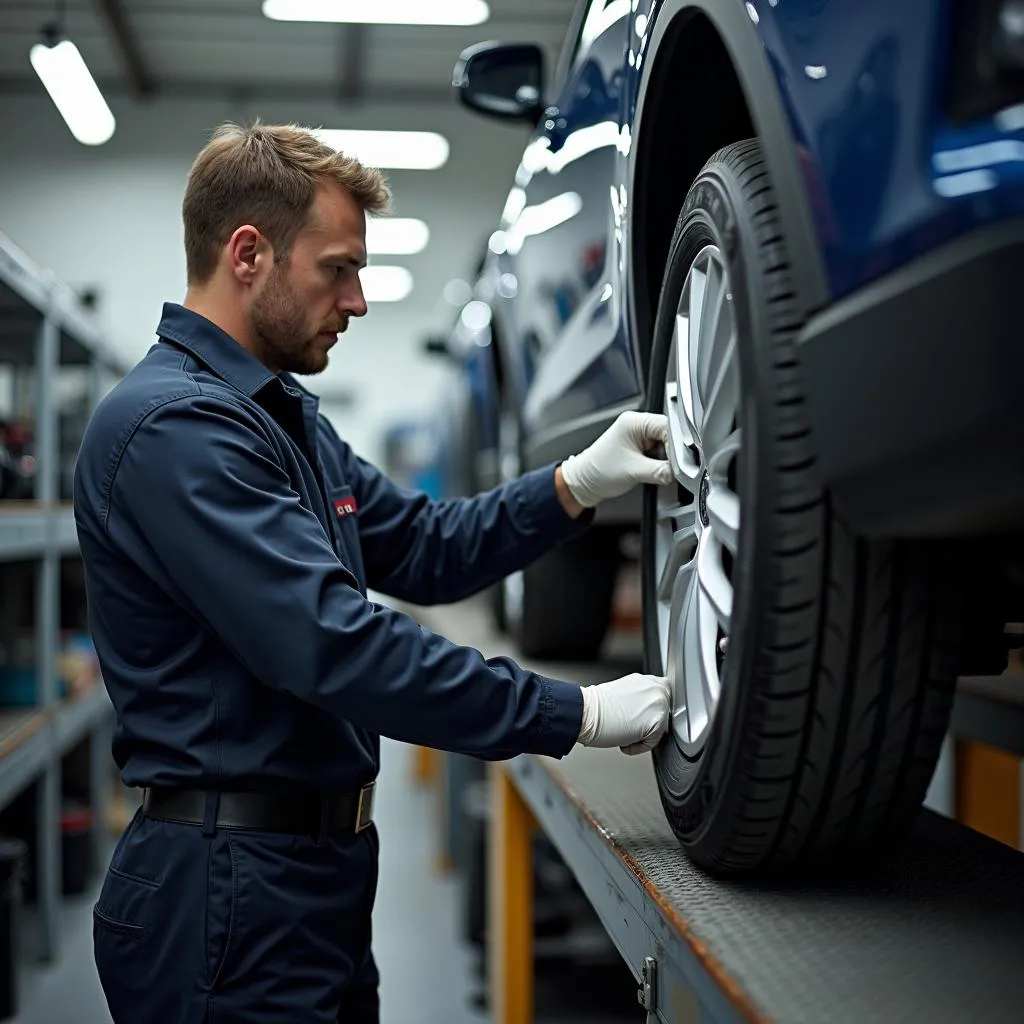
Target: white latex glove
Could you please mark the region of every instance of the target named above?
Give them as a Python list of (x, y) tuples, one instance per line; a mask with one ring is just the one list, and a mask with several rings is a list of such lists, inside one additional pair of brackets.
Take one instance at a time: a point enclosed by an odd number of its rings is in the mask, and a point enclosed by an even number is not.
[(649, 413), (625, 412), (588, 448), (564, 461), (561, 466), (563, 480), (577, 502), (587, 508), (594, 507), (602, 501), (625, 494), (638, 484), (669, 484), (672, 478), (669, 461), (650, 458), (645, 453), (657, 444), (668, 442), (667, 418), (663, 415)]
[(653, 750), (668, 729), (671, 700), (670, 686), (667, 678), (634, 673), (612, 681), (582, 688), (583, 700), (583, 720), (578, 742), (584, 746), (601, 747), (619, 747), (628, 755), (639, 754)]

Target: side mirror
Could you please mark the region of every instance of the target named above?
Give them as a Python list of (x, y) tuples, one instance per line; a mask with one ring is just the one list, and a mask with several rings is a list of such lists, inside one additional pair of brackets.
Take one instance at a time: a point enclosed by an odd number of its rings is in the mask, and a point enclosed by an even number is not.
[(463, 51), (453, 72), (453, 85), (463, 105), (484, 115), (503, 120), (537, 125), (543, 111), (544, 73), (544, 55), (540, 47), (534, 44), (510, 44), (488, 42), (478, 44)]

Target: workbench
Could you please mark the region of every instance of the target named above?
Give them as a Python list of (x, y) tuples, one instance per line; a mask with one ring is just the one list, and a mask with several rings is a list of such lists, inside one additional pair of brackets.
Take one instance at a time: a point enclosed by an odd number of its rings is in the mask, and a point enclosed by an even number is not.
[(747, 1021), (793, 1024), (966, 1024), (1024, 1020), (1024, 856), (932, 812), (924, 812), (904, 844), (884, 863), (855, 877), (831, 882), (762, 883), (716, 881), (690, 864), (670, 830), (659, 801), (650, 756), (626, 757), (615, 751), (578, 749), (562, 761), (526, 755), (494, 768), (491, 948), (494, 1024), (524, 1024), (532, 1020), (531, 877), (529, 834), (540, 826), (568, 863), (639, 984), (651, 957), (651, 1019), (678, 1024)]

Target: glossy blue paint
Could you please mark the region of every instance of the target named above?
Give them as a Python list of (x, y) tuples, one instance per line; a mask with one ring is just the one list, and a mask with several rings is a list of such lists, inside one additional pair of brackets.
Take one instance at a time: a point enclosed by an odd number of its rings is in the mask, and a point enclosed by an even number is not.
[(790, 117), (794, 143), (798, 148), (834, 299), (848, 293), (969, 230), (1024, 212), (1024, 117), (999, 117), (964, 125), (953, 125), (946, 113), (954, 7), (951, 0), (751, 0), (760, 34)]
[[(1024, 214), (1024, 108), (966, 124), (953, 124), (946, 113), (954, 0), (724, 0), (747, 14), (731, 20), (756, 37), (771, 70), (767, 80), (746, 87), (777, 90), (796, 155), (831, 298), (836, 300), (960, 235), (995, 221)], [(527, 438), (563, 433), (569, 446), (573, 423), (641, 401), (644, 377), (630, 329), (628, 191), (638, 97), (644, 77), (663, 55), (652, 48), (653, 30), (667, 8), (663, 0), (583, 0), (575, 23), (578, 37), (568, 40), (562, 80), (551, 83), (548, 111), (523, 154), (485, 269), (497, 338)], [(515, 295), (502, 297), (493, 284), (501, 275), (512, 275), (518, 285)], [(694, 96), (694, 104), (713, 104), (714, 97)]]

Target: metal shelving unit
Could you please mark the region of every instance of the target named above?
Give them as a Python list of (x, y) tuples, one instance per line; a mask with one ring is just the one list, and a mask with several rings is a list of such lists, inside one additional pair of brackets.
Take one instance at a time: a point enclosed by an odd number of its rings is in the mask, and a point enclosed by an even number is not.
[(60, 627), (60, 561), (79, 550), (71, 506), (60, 501), (60, 458), (57, 377), (63, 367), (87, 368), (92, 405), (98, 398), (103, 374), (120, 375), (123, 366), (72, 292), (0, 233), (0, 363), (12, 366), (20, 387), (33, 386), (36, 471), (34, 500), (0, 502), (0, 573), (12, 562), (34, 561), (37, 580), (35, 618), (36, 707), (0, 709), (0, 810), (32, 784), (37, 783), (36, 879), (40, 917), (40, 958), (52, 961), (58, 953), (57, 922), (61, 897), (61, 840), (59, 824), (62, 758), (86, 739), (91, 742), (93, 820), (100, 818), (100, 777), (110, 756), (107, 735), (112, 709), (102, 684), (63, 701), (57, 697), (57, 655)]

